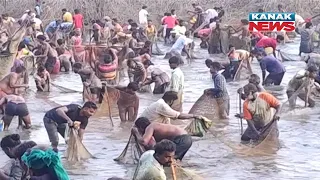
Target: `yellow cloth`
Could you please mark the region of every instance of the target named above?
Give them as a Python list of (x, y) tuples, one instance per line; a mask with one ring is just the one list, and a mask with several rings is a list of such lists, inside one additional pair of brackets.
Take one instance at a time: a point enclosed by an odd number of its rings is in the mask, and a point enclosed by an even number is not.
[(73, 18), (71, 13), (70, 12), (66, 12), (63, 16), (63, 21), (66, 22), (71, 22), (72, 23), (73, 22)]
[(271, 47), (267, 47), (266, 49), (265, 47), (265, 51), (267, 55), (273, 54), (273, 48)]

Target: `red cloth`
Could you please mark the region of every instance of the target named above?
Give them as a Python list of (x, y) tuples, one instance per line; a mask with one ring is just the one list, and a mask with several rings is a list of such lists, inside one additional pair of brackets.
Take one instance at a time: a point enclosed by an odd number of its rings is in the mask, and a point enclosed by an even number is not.
[(53, 69), (52, 74), (58, 74), (60, 71), (60, 61), (61, 60), (57, 59), (55, 65)]
[(177, 19), (171, 16), (167, 16), (165, 19), (164, 17), (163, 24), (167, 25), (167, 28), (174, 28), (176, 24), (178, 24), (177, 20), (175, 20)]
[(76, 14), (73, 16), (74, 28), (77, 29), (77, 28), (82, 29), (83, 27), (83, 16), (80, 14)]
[(306, 24), (307, 22), (311, 22), (311, 19), (313, 18), (306, 18), (305, 20)]
[(265, 37), (261, 39), (260, 39), (256, 45), (256, 47), (267, 48), (267, 47), (271, 47), (275, 50), (276, 50), (277, 42), (277, 40), (273, 38)]
[(207, 29), (202, 29), (198, 31), (198, 36), (201, 37), (205, 37), (209, 36), (210, 32), (211, 34), (211, 29), (209, 28), (205, 28)]

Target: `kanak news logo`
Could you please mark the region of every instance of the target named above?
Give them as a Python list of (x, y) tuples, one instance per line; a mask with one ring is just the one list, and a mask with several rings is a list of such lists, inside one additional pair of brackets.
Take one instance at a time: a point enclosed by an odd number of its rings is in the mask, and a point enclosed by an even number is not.
[(269, 32), (281, 31), (283, 30), (287, 32), (290, 32), (295, 30), (295, 13), (279, 13), (268, 12), (264, 13), (250, 13), (249, 16), (249, 31), (254, 32), (254, 31)]

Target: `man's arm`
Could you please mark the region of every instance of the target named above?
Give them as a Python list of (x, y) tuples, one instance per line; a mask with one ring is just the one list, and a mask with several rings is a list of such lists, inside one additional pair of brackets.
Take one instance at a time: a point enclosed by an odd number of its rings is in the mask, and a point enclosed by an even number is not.
[(81, 142), (83, 140), (83, 136), (85, 131), (85, 129), (80, 128), (78, 131), (78, 135), (80, 139)]
[(132, 130), (132, 132), (136, 137), (138, 141), (138, 142), (144, 146), (148, 147), (149, 150), (148, 144), (149, 146), (149, 143), (153, 136), (154, 131), (154, 127), (153, 129), (152, 125), (149, 125), (146, 129), (144, 134), (145, 135), (141, 136), (137, 128), (133, 127)]
[(6, 95), (4, 98), (3, 96), (0, 100), (0, 105), (1, 107), (4, 103), (5, 105), (6, 99)]
[(73, 125), (73, 121), (68, 117), (66, 113), (70, 110), (65, 106), (64, 106), (62, 107), (61, 107), (57, 109), (56, 110), (57, 114), (66, 120), (70, 127), (71, 126)]
[(178, 119), (190, 119), (197, 118), (199, 117), (193, 114), (189, 114), (181, 113), (180, 114), (178, 117)]
[(254, 125), (253, 120), (246, 120), (249, 128), (250, 128), (257, 138), (258, 137), (259, 137), (260, 132), (256, 129)]
[(9, 84), (11, 88), (17, 88), (24, 87), (28, 87), (28, 85), (26, 84), (20, 84), (22, 85), (18, 84), (17, 83), (17, 79), (18, 79), (16, 74), (12, 74), (9, 79)]
[(265, 83), (266, 71), (267, 70), (262, 70), (262, 79), (263, 81), (262, 85), (266, 84)]

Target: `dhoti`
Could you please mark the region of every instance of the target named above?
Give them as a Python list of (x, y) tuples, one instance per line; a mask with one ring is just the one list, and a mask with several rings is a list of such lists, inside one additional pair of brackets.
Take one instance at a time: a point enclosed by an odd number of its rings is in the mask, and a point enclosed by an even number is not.
[(227, 119), (229, 115), (230, 107), (230, 101), (229, 96), (224, 96), (226, 97), (216, 98), (217, 103), (219, 107), (219, 114), (220, 118), (225, 119)]
[(178, 99), (174, 101), (172, 107), (171, 105), (172, 109), (173, 109), (177, 111), (181, 112), (183, 111), (182, 107), (184, 98), (184, 93), (182, 92), (178, 92), (177, 97), (178, 95)]

